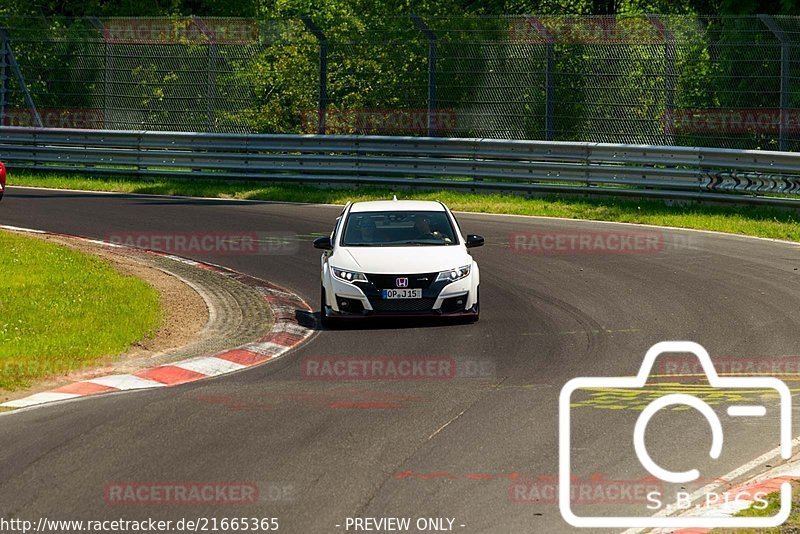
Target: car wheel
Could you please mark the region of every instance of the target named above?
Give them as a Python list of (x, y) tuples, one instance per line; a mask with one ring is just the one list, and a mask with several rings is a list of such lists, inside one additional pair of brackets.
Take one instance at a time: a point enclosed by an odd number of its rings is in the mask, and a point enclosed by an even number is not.
[(324, 286), (321, 286), (320, 309), (320, 319), (321, 325), (325, 328), (330, 328), (333, 322), (332, 318), (327, 314), (326, 309), (326, 294)]
[(473, 323), (477, 322), (479, 320), (480, 310), (480, 294), (479, 289), (478, 287), (476, 295), (477, 297), (477, 301), (474, 307), (477, 313), (473, 316), (469, 316), (468, 321), (468, 322)]

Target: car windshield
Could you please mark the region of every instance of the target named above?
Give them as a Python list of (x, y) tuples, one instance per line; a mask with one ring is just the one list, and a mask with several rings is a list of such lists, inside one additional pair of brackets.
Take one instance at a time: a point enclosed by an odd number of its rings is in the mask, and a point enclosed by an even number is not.
[(342, 246), (435, 246), (452, 245), (457, 242), (452, 224), (444, 211), (396, 211), (394, 212), (360, 212), (350, 213), (347, 219), (342, 242)]

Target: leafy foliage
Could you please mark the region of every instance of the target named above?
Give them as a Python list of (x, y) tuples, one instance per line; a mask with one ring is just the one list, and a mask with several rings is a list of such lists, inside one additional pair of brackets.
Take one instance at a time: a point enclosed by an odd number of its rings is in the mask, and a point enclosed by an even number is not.
[[(619, 14), (630, 24), (653, 28), (644, 14), (657, 12), (673, 28), (678, 42), (668, 66), (663, 40), (617, 43), (557, 40), (552, 58), (555, 139), (666, 143), (663, 122), (667, 88), (671, 83), (676, 108), (776, 108), (779, 88), (780, 48), (775, 38), (756, 17), (725, 19), (715, 15), (759, 13), (791, 14), (799, 8), (790, 0), (335, 0), (37, 0), (26, 1), (0, 0), (0, 15), (12, 32), (15, 51), (39, 108), (103, 109), (106, 127), (283, 133), (315, 133), (318, 119), (320, 43), (303, 20), (310, 20), (325, 32), (327, 51), (327, 119), (330, 133), (368, 133), (375, 116), (408, 113), (417, 117), (428, 108), (428, 40), (408, 15), (418, 13), (437, 36), (437, 109), (458, 116), (459, 126), (451, 135), (542, 139), (546, 136), (547, 52), (544, 38), (531, 28), (521, 39), (512, 37), (514, 23), (529, 24), (529, 18), (498, 16), (535, 12), (538, 19), (566, 15)], [(183, 43), (107, 45), (97, 27), (100, 19), (145, 15), (180, 26), (187, 17), (247, 17), (259, 25), (257, 42), (242, 44)], [(672, 140), (679, 143), (706, 144), (701, 138), (684, 135)], [(775, 139), (757, 135), (756, 146), (771, 146)], [(11, 104), (22, 108), (20, 95), (12, 85)], [(394, 133), (423, 133), (423, 127)], [(752, 134), (744, 144), (753, 146)]]

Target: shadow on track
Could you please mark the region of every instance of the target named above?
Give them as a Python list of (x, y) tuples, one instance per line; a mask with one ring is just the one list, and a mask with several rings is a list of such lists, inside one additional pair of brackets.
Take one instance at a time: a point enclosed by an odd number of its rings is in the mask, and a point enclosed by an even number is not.
[(458, 317), (385, 317), (342, 319), (337, 321), (331, 326), (322, 327), (319, 312), (310, 313), (302, 310), (296, 310), (296, 318), (300, 324), (308, 328), (318, 331), (386, 330), (410, 329), (419, 328), (431, 328), (473, 324), (468, 318)]

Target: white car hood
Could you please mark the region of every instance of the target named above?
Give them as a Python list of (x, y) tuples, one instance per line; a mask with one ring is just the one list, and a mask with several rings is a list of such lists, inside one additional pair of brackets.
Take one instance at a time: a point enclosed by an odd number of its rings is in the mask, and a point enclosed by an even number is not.
[(339, 268), (374, 274), (403, 274), (426, 273), (443, 271), (466, 265), (471, 265), (472, 259), (463, 246), (449, 246), (384, 247), (353, 247), (341, 248), (331, 259), (331, 264)]

